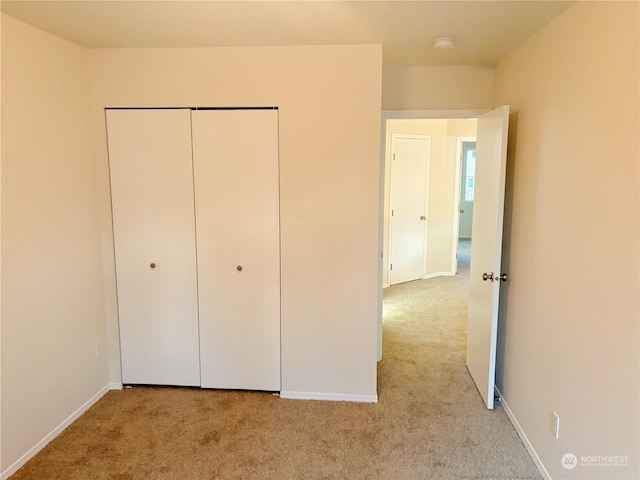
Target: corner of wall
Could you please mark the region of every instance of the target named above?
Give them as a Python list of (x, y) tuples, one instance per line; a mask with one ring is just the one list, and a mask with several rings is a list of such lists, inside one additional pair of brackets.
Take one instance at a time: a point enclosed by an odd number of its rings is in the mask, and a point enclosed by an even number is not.
[[(64, 420), (96, 397), (96, 391), (107, 383), (106, 357), (100, 354), (100, 347), (105, 344), (101, 266), (97, 260), (100, 251), (96, 221), (95, 173), (91, 140), (88, 63), (86, 49), (3, 14), (2, 25), (2, 194), (1, 240), (2, 244), (2, 399), (2, 470), (13, 465), (48, 438)], [(48, 399), (44, 409), (42, 398)]]

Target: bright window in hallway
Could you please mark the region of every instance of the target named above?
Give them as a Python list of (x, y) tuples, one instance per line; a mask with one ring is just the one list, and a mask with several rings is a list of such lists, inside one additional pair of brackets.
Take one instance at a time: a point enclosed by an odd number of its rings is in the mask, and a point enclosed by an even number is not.
[(467, 156), (466, 160), (465, 183), (465, 201), (474, 201), (475, 168), (476, 162), (476, 153), (475, 149), (471, 150), (466, 151)]

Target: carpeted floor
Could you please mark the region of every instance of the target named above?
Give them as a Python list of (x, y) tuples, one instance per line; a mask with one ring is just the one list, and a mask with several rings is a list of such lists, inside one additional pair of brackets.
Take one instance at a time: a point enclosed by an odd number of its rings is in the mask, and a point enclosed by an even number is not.
[(406, 283), (385, 290), (383, 360), (379, 365), (379, 404), (285, 400), (271, 394), (176, 388), (137, 387), (109, 393), (11, 478), (14, 479), (148, 479), (387, 479), (391, 480), (430, 479), (541, 479), (539, 474), (500, 405), (493, 411), (486, 410), (464, 365), (466, 325), (466, 285), (468, 278), (468, 261), (461, 257), (459, 275)]

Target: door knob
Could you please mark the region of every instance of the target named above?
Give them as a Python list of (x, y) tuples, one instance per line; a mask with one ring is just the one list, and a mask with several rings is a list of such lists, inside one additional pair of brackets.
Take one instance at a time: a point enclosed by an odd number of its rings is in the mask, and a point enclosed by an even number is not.
[(426, 220), (427, 217), (423, 215), (423, 216), (420, 217), (421, 220)]
[(244, 268), (240, 265), (239, 265), (235, 268), (237, 268), (237, 271), (242, 271), (243, 269)]
[(155, 269), (156, 265), (155, 263), (150, 263), (150, 265), (149, 265), (151, 269)]
[(464, 214), (464, 209), (460, 209), (460, 214)]
[(488, 280), (492, 282), (495, 281), (501, 281), (505, 282), (508, 281), (508, 275), (507, 273), (503, 273), (494, 277), (493, 272), (492, 272), (488, 274), (487, 273), (483, 273), (482, 277), (483, 281), (487, 281)]

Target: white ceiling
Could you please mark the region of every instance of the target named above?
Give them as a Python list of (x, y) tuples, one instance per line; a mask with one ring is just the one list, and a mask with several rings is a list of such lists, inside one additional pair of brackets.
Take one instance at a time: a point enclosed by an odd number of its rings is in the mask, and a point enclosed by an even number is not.
[[(197, 0), (160, 1), (150, 0), (129, 1), (107, 0), (59, 1), (3, 0), (0, 7), (4, 13), (88, 48), (117, 47), (199, 47), (355, 44), (382, 44), (384, 66), (470, 65), (492, 65), (561, 13), (573, 2), (549, 0), (539, 1), (512, 0), (508, 1), (427, 1), (325, 1), (321, 0), (291, 1), (268, 0), (250, 1), (241, 0), (229, 1)], [(456, 47), (448, 52), (432, 49), (433, 38), (452, 35), (456, 41)]]

